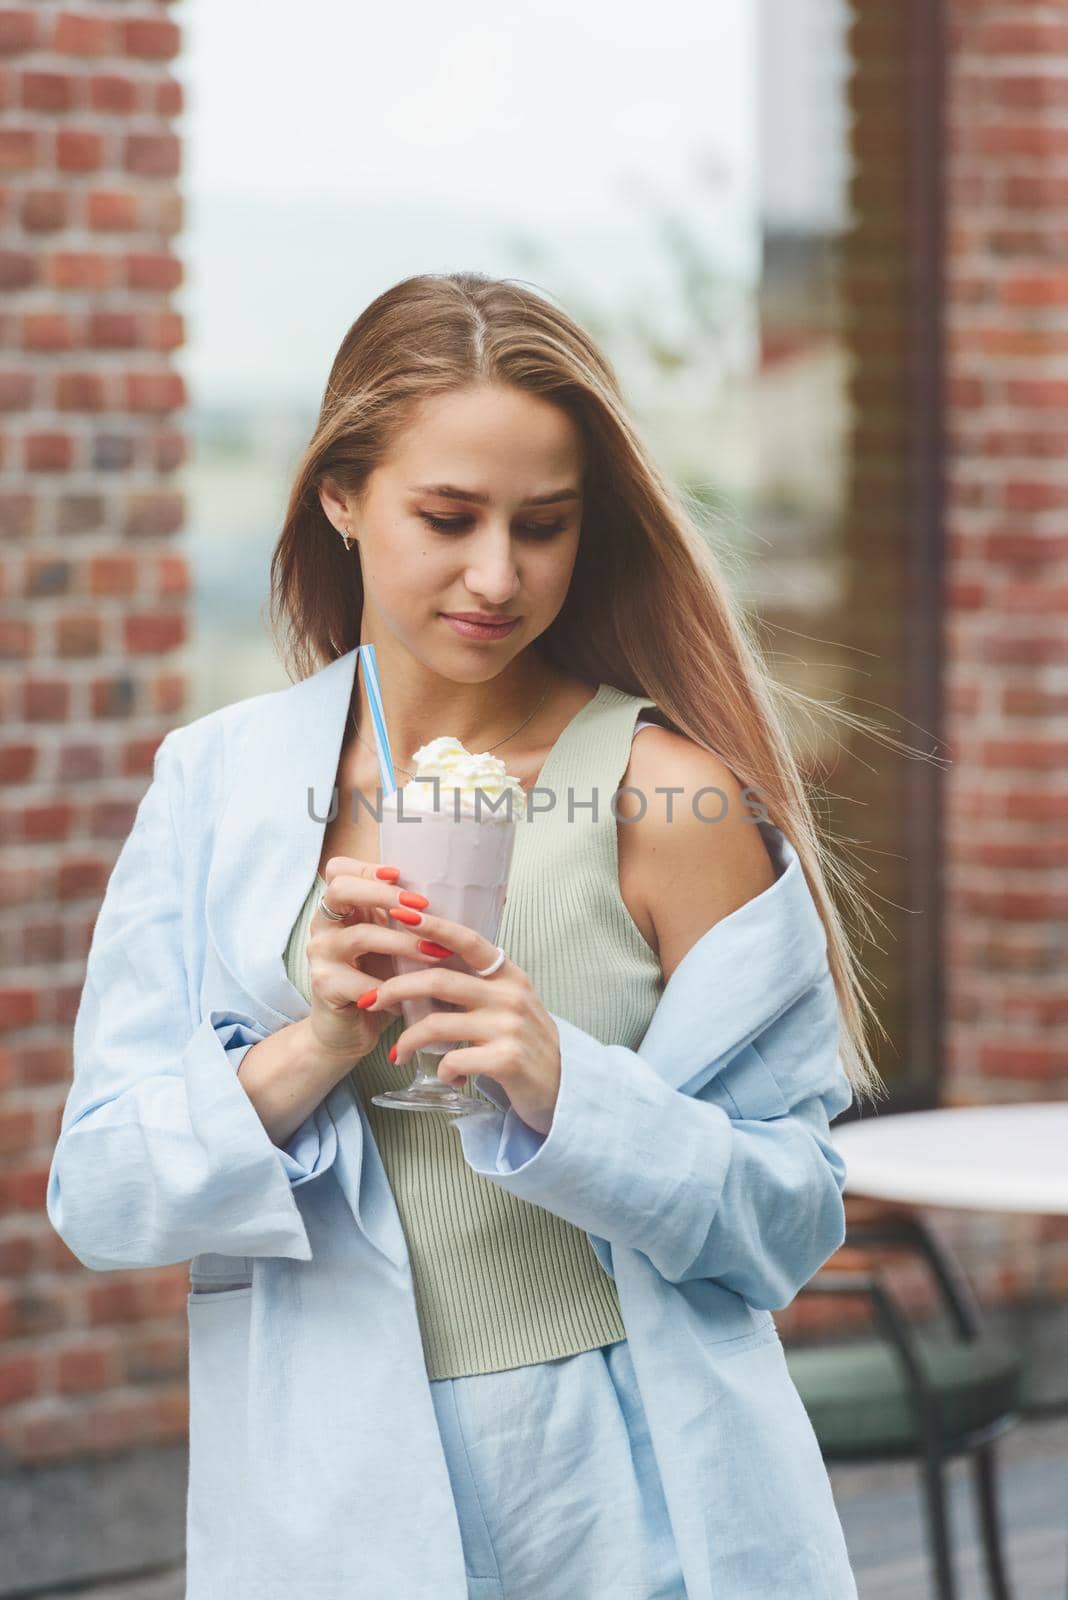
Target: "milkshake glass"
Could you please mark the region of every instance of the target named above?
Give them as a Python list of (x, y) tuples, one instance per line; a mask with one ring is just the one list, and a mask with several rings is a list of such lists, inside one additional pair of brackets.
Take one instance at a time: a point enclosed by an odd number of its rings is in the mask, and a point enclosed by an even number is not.
[[(455, 739), (444, 735), (415, 752), (415, 770), (411, 782), (383, 799), (379, 835), (379, 860), (395, 864), (400, 870), (399, 886), (428, 896), (433, 913), (470, 927), (497, 943), (524, 790), (500, 760), (487, 753), (471, 754)], [(416, 1073), (409, 1087), (372, 1096), (374, 1104), (409, 1110), (443, 1110), (460, 1115), (484, 1109), (483, 1102), (440, 1080), (436, 1074), (437, 1059), (466, 1042), (461, 1038), (424, 1045), (415, 1055)], [(430, 1014), (453, 1011), (462, 1017), (466, 1008), (431, 996), (401, 1002), (406, 1027)], [(391, 958), (397, 973), (428, 971), (426, 962), (398, 956)], [(435, 964), (465, 973), (472, 969), (456, 954)]]

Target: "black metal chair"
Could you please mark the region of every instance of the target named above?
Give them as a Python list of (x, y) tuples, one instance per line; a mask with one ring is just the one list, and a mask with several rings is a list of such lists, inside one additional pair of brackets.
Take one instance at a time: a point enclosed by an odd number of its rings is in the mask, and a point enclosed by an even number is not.
[(824, 1269), (800, 1292), (843, 1297), (863, 1295), (870, 1301), (882, 1336), (786, 1350), (788, 1365), (827, 1462), (918, 1459), (922, 1472), (928, 1536), (939, 1600), (957, 1600), (944, 1473), (945, 1461), (966, 1452), (970, 1454), (991, 1600), (1012, 1600), (1006, 1570), (997, 1498), (995, 1440), (1019, 1420), (1024, 1360), (1012, 1347), (985, 1332), (982, 1310), (960, 1265), (922, 1217), (902, 1214), (849, 1225), (845, 1246), (889, 1245), (921, 1255), (930, 1269), (947, 1308), (955, 1337), (933, 1337), (914, 1328), (878, 1267), (864, 1271)]

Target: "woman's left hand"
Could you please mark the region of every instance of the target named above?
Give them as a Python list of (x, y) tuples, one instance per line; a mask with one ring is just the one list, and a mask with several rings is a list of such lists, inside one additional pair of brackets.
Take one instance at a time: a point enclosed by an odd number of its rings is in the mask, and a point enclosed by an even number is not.
[[(465, 1013), (433, 1012), (399, 1034), (389, 1058), (399, 1064), (407, 1063), (413, 1053), (431, 1042), (461, 1038), (472, 1041), (469, 1047), (453, 1049), (438, 1058), (437, 1076), (448, 1085), (480, 1073), (492, 1078), (505, 1090), (519, 1118), (537, 1133), (549, 1133), (561, 1078), (559, 1032), (525, 971), (506, 957), (495, 973), (485, 978), (442, 966), (394, 976), (378, 985), (375, 1000), (364, 1010), (399, 1009), (401, 1000), (430, 997), (461, 1005)], [(395, 906), (387, 913), (422, 937), (450, 950), (472, 969), (485, 969), (496, 959), (498, 947), (475, 930), (444, 918)]]

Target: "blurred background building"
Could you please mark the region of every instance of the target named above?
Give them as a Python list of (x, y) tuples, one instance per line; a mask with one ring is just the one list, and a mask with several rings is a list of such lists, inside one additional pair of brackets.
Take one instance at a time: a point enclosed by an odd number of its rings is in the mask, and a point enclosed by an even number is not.
[[(901, 754), (815, 714), (794, 730), (828, 826), (868, 879), (881, 925), (855, 930), (891, 1042), (880, 1054), (893, 1108), (1064, 1096), (1068, 1074), (1068, 466), (1068, 5), (1027, 0), (780, 0), (666, 1), (655, 16), (603, 4), (404, 12), (370, 18), (328, 0), (306, 0), (296, 38), (289, 6), (37, 1), (0, 10), (0, 408), (0, 816), (0, 1595), (180, 1556), (184, 1486), (186, 1268), (92, 1275), (49, 1229), (44, 1185), (70, 1075), (70, 1039), (94, 917), (165, 731), (225, 703), (286, 684), (265, 625), (269, 557), (335, 349), (362, 306), (402, 275), (464, 268), (527, 278), (549, 289), (604, 343), (658, 458), (687, 492), (737, 591), (754, 610), (775, 673), (815, 698), (877, 719), (901, 741)], [(950, 1214), (944, 1224), (986, 1305), (1032, 1341), (1041, 1398), (1062, 1400), (1068, 1231), (1065, 1221)], [(819, 1306), (810, 1300), (778, 1315), (784, 1335), (819, 1333)]]

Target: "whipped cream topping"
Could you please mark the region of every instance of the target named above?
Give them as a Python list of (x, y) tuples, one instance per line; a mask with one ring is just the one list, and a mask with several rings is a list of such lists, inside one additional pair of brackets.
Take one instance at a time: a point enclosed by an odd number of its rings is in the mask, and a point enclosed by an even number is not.
[[(411, 779), (403, 786), (401, 803), (404, 816), (437, 812), (450, 816), (470, 817), (485, 822), (511, 822), (519, 815), (518, 808), (525, 800), (525, 792), (518, 780), (507, 772), (504, 762), (487, 752), (470, 753), (457, 738), (441, 735), (414, 752), (415, 769)], [(510, 792), (512, 796), (511, 803), (505, 798)]]

